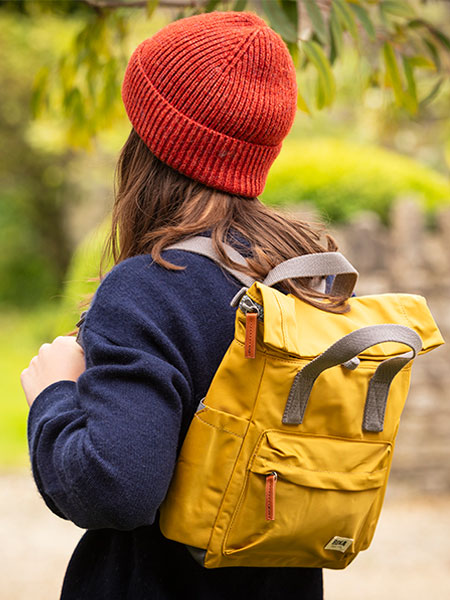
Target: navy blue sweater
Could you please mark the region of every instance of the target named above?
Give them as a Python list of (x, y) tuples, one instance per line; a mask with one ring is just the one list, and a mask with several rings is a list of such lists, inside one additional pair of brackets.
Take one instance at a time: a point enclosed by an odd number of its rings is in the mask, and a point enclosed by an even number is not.
[(36, 399), (29, 413), (28, 434), (33, 474), (39, 490), (48, 506), (54, 513), (87, 530), (74, 552), (65, 577), (62, 593), (63, 600), (220, 599), (298, 599), (317, 600), (322, 598), (322, 575), (319, 569), (244, 568), (204, 569), (195, 562), (184, 547), (163, 537), (158, 527), (158, 509), (168, 489), (179, 449), (199, 401), (204, 397), (214, 374), (233, 336), (235, 311), (228, 303), (242, 285), (208, 258), (183, 251), (168, 250), (162, 256), (175, 264), (188, 266), (184, 271), (169, 271), (152, 262), (150, 255), (135, 256), (117, 265), (101, 283), (81, 329), (87, 368), (77, 382), (63, 381), (50, 385)]

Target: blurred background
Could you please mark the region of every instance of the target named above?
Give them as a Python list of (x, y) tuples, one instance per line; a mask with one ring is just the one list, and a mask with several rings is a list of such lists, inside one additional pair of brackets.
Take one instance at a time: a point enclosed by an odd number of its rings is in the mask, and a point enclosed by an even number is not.
[[(96, 289), (101, 246), (106, 235), (113, 198), (115, 160), (131, 129), (120, 100), (120, 86), (127, 60), (138, 43), (174, 19), (209, 10), (253, 10), (262, 16), (285, 39), (298, 70), (299, 108), (295, 124), (273, 166), (261, 201), (323, 224), (332, 232), (341, 250), (361, 273), (357, 294), (403, 292), (425, 295), (445, 339), (450, 339), (450, 38), (450, 6), (446, 1), (396, 0), (271, 0), (219, 2), (215, 0), (130, 0), (26, 1), (0, 1), (0, 360), (2, 386), (0, 411), (0, 599), (57, 599), (67, 562), (83, 531), (49, 513), (38, 495), (30, 473), (26, 440), (27, 407), (18, 377), (42, 344), (75, 328), (84, 296)], [(450, 597), (450, 445), (450, 345), (419, 358), (414, 365), (411, 390), (402, 418), (386, 501), (372, 546), (343, 572), (325, 572), (325, 597), (330, 600), (370, 598), (418, 599), (426, 595), (436, 600)]]

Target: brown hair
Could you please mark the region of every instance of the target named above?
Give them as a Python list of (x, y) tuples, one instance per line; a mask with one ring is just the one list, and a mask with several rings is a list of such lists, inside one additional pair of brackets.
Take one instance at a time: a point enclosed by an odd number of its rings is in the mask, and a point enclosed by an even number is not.
[[(112, 227), (104, 248), (100, 268), (100, 280), (106, 264), (116, 265), (127, 258), (141, 254), (150, 254), (155, 262), (168, 269), (179, 270), (187, 267), (174, 265), (162, 258), (161, 253), (166, 247), (181, 239), (209, 230), (215, 249), (224, 264), (247, 274), (254, 279), (262, 280), (272, 267), (285, 260), (303, 254), (337, 250), (337, 246), (330, 236), (326, 236), (326, 249), (320, 242), (322, 231), (301, 220), (277, 212), (261, 203), (259, 199), (237, 196), (211, 188), (188, 178), (160, 161), (147, 147), (133, 128), (119, 156), (116, 171), (115, 202), (112, 215)], [(347, 310), (346, 297), (334, 297), (311, 289), (311, 280), (306, 278), (286, 279), (282, 285), (286, 291), (319, 308), (332, 312), (343, 312)], [(246, 267), (233, 262), (224, 251), (223, 244), (231, 232), (236, 232), (251, 242), (252, 256), (248, 258)]]

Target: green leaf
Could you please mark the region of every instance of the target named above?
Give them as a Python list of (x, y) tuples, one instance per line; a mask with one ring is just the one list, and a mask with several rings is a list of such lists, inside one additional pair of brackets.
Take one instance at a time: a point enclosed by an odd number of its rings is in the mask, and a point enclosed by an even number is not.
[(384, 9), (384, 2), (379, 2), (378, 7), (379, 17), (382, 24), (389, 30), (390, 26), (390, 23), (388, 17), (387, 19), (387, 14), (385, 10)]
[(384, 60), (387, 74), (392, 85), (395, 97), (398, 105), (401, 106), (403, 105), (403, 91), (401, 79), (399, 70), (394, 50), (389, 42), (385, 42), (383, 49)]
[(152, 16), (159, 3), (159, 0), (149, 0), (147, 1), (146, 10), (147, 17), (149, 20)]
[(370, 18), (368, 13), (364, 7), (360, 5), (351, 3), (350, 7), (354, 12), (357, 16), (361, 24), (367, 33), (369, 37), (374, 42), (376, 38), (376, 34), (374, 26)]
[(120, 15), (116, 14), (114, 14), (115, 19), (114, 22), (115, 28), (117, 35), (118, 38), (120, 42), (124, 41), (127, 35), (129, 30), (128, 25), (128, 21)]
[(410, 66), (426, 68), (434, 70), (436, 69), (434, 62), (423, 56), (418, 55), (414, 56), (408, 57), (408, 62), (412, 65)]
[(58, 74), (61, 85), (64, 92), (67, 93), (72, 89), (76, 77), (77, 71), (78, 66), (70, 59), (71, 57), (67, 55), (63, 55), (59, 60), (58, 69)]
[(317, 81), (316, 92), (316, 105), (319, 110), (320, 110), (326, 106), (327, 99), (326, 96), (326, 92), (325, 87), (321, 78), (320, 77)]
[(425, 27), (427, 28), (429, 27), (427, 23), (423, 19), (417, 18), (410, 20), (407, 24), (408, 27), (411, 28)]
[[(293, 25), (295, 29), (296, 38), (298, 41), (298, 8), (296, 0), (279, 0), (282, 9), (285, 13), (288, 19)], [(298, 45), (297, 41), (295, 42), (286, 42), (294, 60), (294, 62), (296, 58), (298, 63)]]
[(335, 81), (330, 64), (320, 45), (313, 41), (302, 41), (302, 47), (310, 62), (312, 62), (318, 71), (318, 85), (317, 89), (318, 93), (318, 107), (321, 108), (329, 105), (333, 102), (335, 95)]
[(333, 3), (331, 7), (331, 12), (329, 21), (330, 35), (331, 40), (330, 49), (330, 63), (333, 64), (337, 56), (341, 54), (343, 46), (343, 33), (341, 25), (334, 6)]
[(403, 17), (408, 18), (413, 18), (416, 16), (415, 12), (410, 3), (403, 0), (385, 0), (381, 2), (383, 11), (394, 15)]
[(43, 66), (37, 73), (34, 80), (31, 99), (31, 109), (33, 118), (37, 118), (42, 112), (45, 106), (45, 102), (48, 91), (48, 85), (50, 72), (47, 66)]
[(359, 37), (355, 19), (349, 7), (347, 2), (344, 0), (333, 0), (333, 6), (335, 6), (341, 21), (341, 23), (345, 29), (349, 31), (353, 38), (357, 41)]
[(64, 99), (64, 105), (66, 109), (67, 114), (72, 118), (73, 124), (78, 127), (82, 128), (85, 122), (85, 117), (84, 106), (81, 94), (79, 88), (72, 88), (69, 92)]
[(302, 111), (310, 115), (312, 114), (304, 98), (300, 92), (298, 92), (297, 101), (297, 107)]
[(445, 78), (441, 78), (433, 87), (429, 94), (423, 99), (418, 103), (421, 108), (425, 106), (431, 102), (438, 93), (442, 84), (443, 83)]
[(222, 0), (209, 0), (204, 9), (205, 12), (210, 12), (214, 11), (216, 7), (219, 3)]
[(297, 0), (278, 0), (291, 23), (295, 24), (295, 28), (297, 25), (298, 12), (297, 7)]
[(236, 1), (232, 9), (232, 10), (237, 12), (242, 11), (245, 9), (247, 2), (247, 0), (236, 0)]
[(410, 113), (413, 114), (417, 113), (418, 106), (416, 84), (413, 69), (414, 63), (413, 65), (412, 58), (414, 57), (407, 57), (403, 56), (402, 61), (407, 83), (407, 92), (406, 99), (406, 106)]
[(273, 27), (281, 36), (285, 41), (297, 43), (297, 31), (296, 26), (293, 25), (282, 8), (278, 1), (268, 0), (261, 0), (261, 4)]
[(299, 50), (298, 45), (297, 43), (287, 42), (287, 46), (293, 60), (296, 69), (299, 67)]
[(424, 43), (427, 47), (429, 51), (437, 70), (440, 70), (441, 66), (441, 62), (439, 54), (436, 47), (432, 42), (425, 38), (423, 40)]
[(315, 32), (322, 43), (326, 44), (328, 40), (327, 32), (325, 22), (321, 11), (315, 0), (302, 0), (305, 6), (309, 17), (313, 26)]
[(440, 31), (435, 28), (429, 28), (432, 33), (441, 44), (448, 50), (450, 50), (450, 38), (449, 38), (444, 34)]

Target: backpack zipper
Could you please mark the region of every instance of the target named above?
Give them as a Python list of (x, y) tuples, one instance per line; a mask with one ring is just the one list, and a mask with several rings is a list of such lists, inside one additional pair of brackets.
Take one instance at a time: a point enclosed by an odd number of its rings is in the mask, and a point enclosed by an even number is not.
[(265, 506), (265, 511), (266, 521), (275, 521), (275, 508), (276, 488), (276, 484), (278, 479), (278, 475), (275, 471), (267, 475), (266, 475), (265, 498), (266, 499)]
[(263, 306), (255, 301), (246, 294), (244, 294), (239, 303), (239, 308), (246, 316), (248, 312), (252, 313), (256, 313), (258, 320), (263, 321), (264, 317), (264, 310)]
[(245, 325), (245, 358), (254, 359), (256, 355), (257, 325), (258, 320), (263, 320), (263, 306), (254, 301), (246, 293), (242, 298), (239, 304), (239, 308), (245, 315), (246, 320)]

